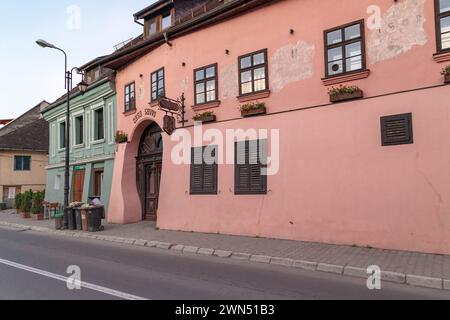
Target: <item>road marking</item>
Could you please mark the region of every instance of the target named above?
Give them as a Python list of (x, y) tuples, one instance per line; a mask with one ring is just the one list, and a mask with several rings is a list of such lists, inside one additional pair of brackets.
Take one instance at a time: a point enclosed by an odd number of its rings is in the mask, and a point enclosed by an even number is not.
[[(115, 290), (93, 284), (85, 282), (81, 282), (81, 287), (95, 291), (99, 292), (126, 300), (150, 300), (145, 298), (144, 298), (133, 295)], [(42, 270), (34, 268), (3, 259), (0, 259), (0, 264), (6, 265), (15, 268), (19, 269), (36, 274), (67, 283), (68, 279), (67, 277), (52, 273)]]

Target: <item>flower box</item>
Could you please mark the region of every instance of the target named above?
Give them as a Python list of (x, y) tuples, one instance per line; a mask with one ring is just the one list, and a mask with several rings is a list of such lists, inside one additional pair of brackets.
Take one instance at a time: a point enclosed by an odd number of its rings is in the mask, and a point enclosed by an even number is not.
[(216, 115), (212, 114), (208, 114), (206, 115), (201, 115), (194, 117), (194, 121), (198, 122), (205, 123), (215, 122), (217, 118), (216, 119)]
[(350, 93), (351, 92), (341, 92), (334, 94), (330, 95), (330, 102), (332, 102), (332, 103), (344, 101), (358, 99), (363, 98), (363, 91), (358, 89), (358, 90), (355, 91)]
[(244, 105), (240, 107), (240, 110), (242, 117), (250, 117), (265, 114), (267, 113), (266, 106), (264, 102), (257, 102), (255, 103), (249, 103)]
[(121, 131), (117, 131), (115, 138), (115, 140), (117, 144), (128, 143), (128, 136), (125, 132)]

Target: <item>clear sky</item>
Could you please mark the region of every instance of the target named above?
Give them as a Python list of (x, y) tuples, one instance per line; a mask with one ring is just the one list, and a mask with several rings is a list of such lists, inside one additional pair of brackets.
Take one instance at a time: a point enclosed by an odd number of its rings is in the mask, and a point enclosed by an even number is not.
[(68, 54), (70, 67), (79, 66), (99, 56), (111, 53), (114, 45), (138, 35), (142, 32), (142, 27), (134, 23), (132, 14), (156, 1), (154, 0), (42, 0), (38, 1), (22, 0), (0, 0), (0, 119), (15, 118), (45, 99), (50, 102), (64, 94), (64, 61), (63, 54), (55, 50), (39, 48), (35, 43), (37, 39), (41, 38), (65, 50)]

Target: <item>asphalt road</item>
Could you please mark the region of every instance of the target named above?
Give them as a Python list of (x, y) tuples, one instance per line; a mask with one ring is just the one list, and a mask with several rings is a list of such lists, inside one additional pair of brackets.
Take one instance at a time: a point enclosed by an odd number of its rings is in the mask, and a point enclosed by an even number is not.
[[(367, 289), (365, 279), (360, 279), (328, 274), (217, 258), (186, 255), (156, 249), (142, 248), (83, 239), (74, 239), (25, 231), (7, 230), (0, 228), (0, 299), (5, 300), (27, 299), (50, 300), (100, 300), (123, 299), (178, 300), (261, 300), (269, 299), (278, 300), (307, 299), (450, 299), (450, 293), (445, 291), (417, 288), (409, 286), (383, 283), (382, 291), (371, 291)], [(70, 275), (65, 272), (70, 265), (80, 266), (82, 286), (82, 290), (69, 290), (65, 281)]]

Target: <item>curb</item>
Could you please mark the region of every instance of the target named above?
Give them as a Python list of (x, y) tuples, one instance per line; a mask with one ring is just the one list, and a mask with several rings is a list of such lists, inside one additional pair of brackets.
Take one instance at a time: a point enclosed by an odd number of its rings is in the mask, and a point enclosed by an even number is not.
[[(0, 221), (0, 226), (10, 227), (50, 234), (108, 242), (112, 242), (139, 247), (145, 247), (177, 252), (184, 254), (190, 254), (206, 256), (211, 256), (224, 259), (230, 259), (238, 261), (246, 261), (263, 264), (274, 265), (311, 271), (328, 273), (360, 278), (367, 278), (370, 276), (364, 268), (348, 265), (346, 266), (285, 258), (260, 255), (253, 255), (249, 253), (236, 252), (224, 250), (217, 250), (210, 248), (203, 248), (192, 246), (188, 246), (181, 244), (175, 244), (164, 242), (106, 236), (70, 231), (60, 231), (47, 228), (10, 223)], [(450, 290), (450, 279), (437, 278), (387, 271), (382, 271), (381, 276), (381, 280), (385, 282), (408, 285), (416, 287), (445, 290)]]

